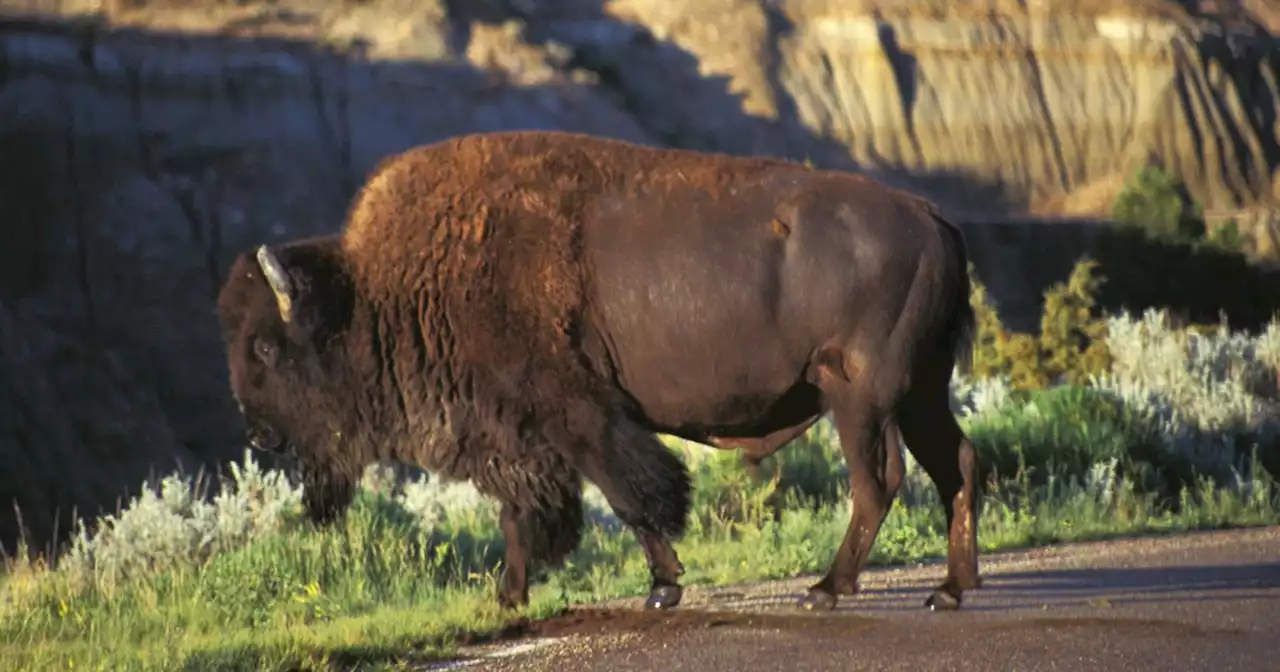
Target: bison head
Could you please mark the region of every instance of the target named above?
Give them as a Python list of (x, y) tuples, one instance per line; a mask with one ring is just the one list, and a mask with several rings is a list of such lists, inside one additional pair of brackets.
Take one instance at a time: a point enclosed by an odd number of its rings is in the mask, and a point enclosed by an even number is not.
[(273, 249), (266, 246), (238, 255), (218, 296), (218, 309), (228, 364), (231, 390), (247, 425), (248, 441), (255, 449), (292, 455), (314, 465), (335, 449), (342, 435), (344, 399), (341, 371), (341, 336), (350, 312), (350, 290), (338, 258), (337, 239), (329, 238), (295, 243)]

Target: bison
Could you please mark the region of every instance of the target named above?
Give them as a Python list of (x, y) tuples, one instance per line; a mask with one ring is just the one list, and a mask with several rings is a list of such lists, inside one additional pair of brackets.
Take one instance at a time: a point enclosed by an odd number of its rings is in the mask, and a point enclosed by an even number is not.
[(856, 174), (819, 170), (784, 160), (659, 148), (572, 133), (506, 132), (455, 137), (383, 159), (353, 198), (341, 234), (244, 251), (234, 260), (217, 302), (232, 389), (254, 448), (293, 456), (304, 479), (304, 510), (318, 525), (334, 520), (350, 504), (360, 471), (374, 459), (414, 463), (450, 479), (466, 479), (499, 502), (506, 552), (498, 599), (503, 608), (527, 604), (530, 569), (558, 566), (581, 541), (583, 478), (595, 483), (646, 553), (653, 583), (645, 607), (670, 608), (680, 603), (682, 566), (671, 542), (685, 532), (692, 484), (684, 463), (654, 436), (659, 432), (764, 457), (831, 412), (850, 472), (853, 516), (828, 572), (799, 602), (806, 609), (829, 609), (856, 591), (858, 576), (905, 472), (897, 432), (939, 489), (949, 524), (948, 571), (925, 605), (935, 609), (958, 609), (963, 591), (978, 585), (974, 503), (976, 455), (949, 408), (949, 381), (958, 358), (967, 354), (973, 327), (964, 236), (927, 201)]

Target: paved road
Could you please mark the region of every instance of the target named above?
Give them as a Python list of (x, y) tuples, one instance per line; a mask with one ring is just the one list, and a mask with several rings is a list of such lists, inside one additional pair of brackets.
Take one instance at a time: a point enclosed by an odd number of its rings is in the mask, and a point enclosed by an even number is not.
[(1175, 670), (1280, 670), (1280, 527), (1200, 534), (1076, 545), (982, 557), (984, 588), (967, 594), (961, 612), (931, 613), (920, 606), (944, 571), (940, 565), (867, 571), (860, 597), (844, 601), (836, 611), (818, 616), (797, 611), (792, 605), (812, 579), (686, 591), (685, 603), (664, 615), (640, 611), (638, 599), (597, 606), (533, 626), (530, 636), (514, 642), (466, 650), (457, 662), (426, 668), (490, 672), (786, 670), (892, 670), (940, 672), (946, 670), (1080, 670), (1084, 671)]

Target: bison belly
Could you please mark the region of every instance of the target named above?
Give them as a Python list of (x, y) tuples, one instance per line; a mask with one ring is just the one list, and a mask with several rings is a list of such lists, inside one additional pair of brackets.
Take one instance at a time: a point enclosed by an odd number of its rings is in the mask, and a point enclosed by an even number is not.
[(797, 425), (819, 412), (817, 390), (803, 382), (806, 363), (824, 337), (823, 314), (833, 315), (835, 306), (813, 306), (813, 295), (805, 295), (803, 275), (822, 274), (817, 267), (797, 268), (784, 240), (766, 235), (709, 235), (710, 224), (684, 222), (684, 228), (617, 227), (589, 238), (587, 248), (592, 270), (591, 307), (621, 385), (638, 406), (645, 422), (658, 431), (681, 435), (746, 436)]

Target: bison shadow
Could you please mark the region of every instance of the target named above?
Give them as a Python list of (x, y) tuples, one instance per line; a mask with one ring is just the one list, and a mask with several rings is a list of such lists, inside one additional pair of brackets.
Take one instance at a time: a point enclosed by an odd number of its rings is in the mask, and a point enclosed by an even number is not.
[(1005, 590), (1016, 590), (1031, 593), (1051, 592), (1056, 593), (1085, 594), (1094, 591), (1118, 589), (1133, 589), (1147, 595), (1192, 592), (1203, 590), (1228, 590), (1232, 591), (1280, 588), (1280, 562), (1269, 562), (1234, 565), (1211, 565), (1147, 568), (1103, 568), (1001, 573), (990, 585)]
[(967, 609), (985, 611), (1003, 611), (1012, 608), (1038, 608), (1048, 600), (1066, 606), (1094, 606), (1105, 603), (1111, 606), (1152, 605), (1175, 602), (1203, 603), (1217, 601), (1233, 602), (1244, 599), (1275, 599), (1275, 589), (1280, 588), (1280, 562), (1162, 567), (1064, 569), (1002, 573), (987, 579), (981, 594), (989, 594), (1004, 604), (989, 606), (982, 605), (976, 597)]
[[(1165, 567), (1092, 568), (1031, 570), (985, 574), (983, 588), (967, 595), (962, 611), (995, 613), (1032, 609), (1039, 611), (1048, 603), (1056, 608), (1141, 605), (1157, 605), (1176, 602), (1233, 602), (1245, 599), (1274, 599), (1276, 589), (1280, 589), (1280, 562), (1255, 562), (1240, 564), (1211, 564)], [(867, 584), (849, 607), (851, 611), (866, 613), (915, 613), (919, 611), (918, 597), (928, 590), (931, 578), (919, 577), (903, 583), (884, 585), (868, 576)], [(768, 607), (800, 596), (801, 592), (789, 591), (785, 594), (745, 598), (739, 594), (727, 593), (717, 599), (731, 601), (739, 607)], [(946, 559), (934, 559), (920, 564), (944, 571)]]

